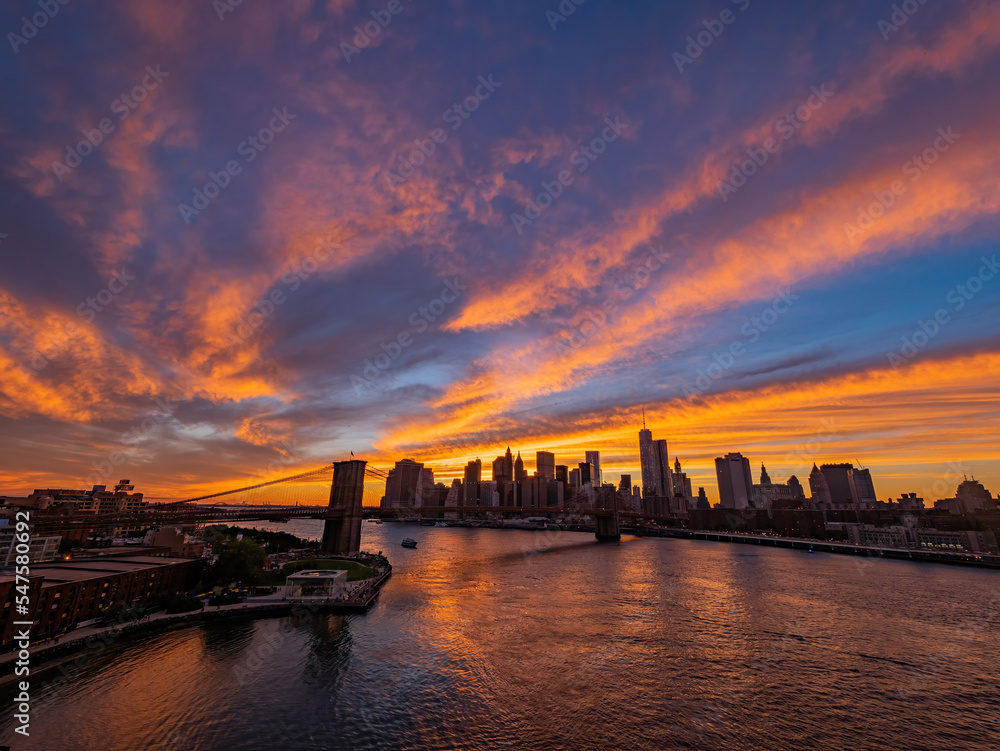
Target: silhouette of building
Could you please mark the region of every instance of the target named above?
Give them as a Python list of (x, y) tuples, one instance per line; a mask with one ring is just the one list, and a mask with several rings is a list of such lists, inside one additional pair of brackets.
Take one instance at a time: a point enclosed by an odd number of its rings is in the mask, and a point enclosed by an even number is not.
[(594, 470), (592, 481), (596, 487), (603, 483), (603, 479), (600, 466), (600, 451), (585, 451), (585, 461), (593, 466)]
[(433, 488), (433, 473), (422, 464), (410, 459), (404, 459), (395, 463), (394, 468), (389, 470), (386, 482), (386, 491), (381, 506), (390, 508), (411, 507), (424, 505), (421, 501), (425, 495), (429, 495), (430, 488)]
[(474, 482), (477, 483), (482, 480), (482, 461), (478, 458), (474, 461), (470, 461), (466, 466), (464, 474), (464, 483), (470, 483)]
[(810, 502), (812, 507), (818, 509), (822, 509), (829, 508), (831, 504), (831, 492), (825, 474), (814, 464), (809, 479), (811, 498)]
[(872, 478), (868, 469), (856, 468), (850, 463), (833, 463), (820, 465), (820, 471), (826, 480), (830, 498), (829, 503), (832, 508), (875, 508), (876, 500)]
[(674, 469), (672, 474), (673, 490), (674, 497), (680, 496), (689, 500), (693, 500), (692, 489), (691, 483), (686, 473), (682, 471), (679, 457), (675, 457)]
[(739, 453), (729, 453), (724, 457), (720, 457), (715, 459), (721, 507), (728, 509), (744, 509), (753, 506), (753, 486), (748, 459)]
[[(793, 475), (788, 484), (773, 483), (762, 462), (761, 468), (760, 483), (753, 485), (753, 507), (760, 509), (766, 509), (770, 512), (774, 507), (788, 508), (800, 504), (801, 487)], [(791, 479), (795, 479), (796, 487), (791, 486)]]
[(550, 480), (556, 479), (555, 466), (555, 457), (553, 453), (539, 450), (536, 454), (536, 470), (537, 474)]
[(510, 448), (508, 445), (505, 455), (496, 458), (493, 463), (493, 475), (492, 479), (497, 482), (510, 481), (514, 481), (514, 464)]
[(966, 514), (984, 511), (995, 511), (998, 507), (997, 501), (982, 483), (973, 479), (964, 479), (958, 486), (954, 498), (936, 501), (934, 505), (935, 509), (944, 510), (951, 514)]
[[(653, 440), (651, 431), (645, 428), (645, 421), (643, 427), (639, 432), (639, 445), (641, 476), (643, 497), (650, 499), (658, 498), (666, 500), (673, 495), (673, 482), (669, 465), (666, 439)], [(663, 513), (651, 506), (648, 510), (651, 513)], [(653, 506), (660, 505), (654, 502)]]

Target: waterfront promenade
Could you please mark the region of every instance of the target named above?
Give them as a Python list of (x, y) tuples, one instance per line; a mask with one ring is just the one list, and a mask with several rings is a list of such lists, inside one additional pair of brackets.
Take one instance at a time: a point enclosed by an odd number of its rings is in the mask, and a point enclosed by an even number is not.
[(1000, 568), (1000, 556), (974, 553), (966, 551), (945, 551), (910, 548), (889, 548), (841, 542), (794, 538), (772, 535), (669, 528), (659, 528), (637, 531), (627, 530), (645, 538), (651, 536), (769, 546), (789, 548), (818, 553), (830, 553), (877, 558), (881, 558), (993, 568)]
[[(31, 644), (28, 650), (31, 668), (41, 667), (43, 662), (64, 656), (79, 650), (92, 648), (101, 651), (119, 637), (181, 628), (195, 623), (219, 619), (283, 617), (306, 611), (346, 615), (366, 612), (374, 603), (382, 586), (392, 573), (392, 566), (387, 564), (376, 577), (347, 583), (344, 594), (334, 598), (316, 597), (288, 597), (281, 591), (268, 595), (247, 598), (244, 602), (219, 606), (206, 606), (201, 610), (171, 614), (163, 612), (151, 613), (138, 619), (101, 626), (94, 625), (78, 628), (56, 638), (48, 638)], [(14, 664), (20, 653), (15, 650), (0, 656), (0, 686), (14, 680)]]

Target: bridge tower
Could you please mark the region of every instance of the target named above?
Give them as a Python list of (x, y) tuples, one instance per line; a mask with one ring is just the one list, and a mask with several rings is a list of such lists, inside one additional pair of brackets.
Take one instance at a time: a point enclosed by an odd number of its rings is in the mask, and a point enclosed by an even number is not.
[(325, 522), (322, 546), (324, 552), (335, 555), (348, 555), (359, 552), (362, 523), (362, 510), (366, 462), (361, 460), (335, 462), (331, 487), (329, 506), (330, 517)]
[[(595, 499), (595, 535), (598, 542), (618, 542), (621, 538), (619, 522), (617, 493), (613, 492), (607, 493), (599, 492)], [(606, 490), (601, 487), (601, 491)]]

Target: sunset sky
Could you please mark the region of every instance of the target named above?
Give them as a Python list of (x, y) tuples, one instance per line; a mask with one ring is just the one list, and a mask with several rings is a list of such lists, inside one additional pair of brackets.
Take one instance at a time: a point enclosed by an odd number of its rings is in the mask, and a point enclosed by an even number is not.
[(879, 500), (914, 491), (930, 500), (950, 496), (965, 472), (1000, 493), (1000, 3), (933, 0), (893, 19), (893, 3), (661, 2), (359, 2), (355, 1), (67, 3), (36, 29), (37, 2), (5, 5), (0, 75), (0, 494), (130, 479), (151, 497), (187, 498), (357, 455), (382, 468), (405, 456), (427, 462), (446, 483), (471, 459), (491, 460), (509, 444), (533, 470), (535, 450), (553, 450), (558, 464), (577, 464), (587, 449), (600, 450), (606, 480), (638, 472), (640, 416), (715, 502), (714, 458), (738, 450), (778, 481), (807, 476), (813, 462), (852, 461), (871, 468)]

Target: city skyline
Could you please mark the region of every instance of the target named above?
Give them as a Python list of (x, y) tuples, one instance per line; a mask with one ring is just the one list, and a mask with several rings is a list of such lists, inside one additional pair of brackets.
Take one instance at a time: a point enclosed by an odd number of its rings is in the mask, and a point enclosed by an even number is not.
[(864, 462), (882, 499), (973, 476), (1000, 488), (996, 435), (1000, 420), (999, 267), (1000, 201), (995, 69), (1000, 59), (1000, 6), (974, 3), (924, 4), (902, 25), (886, 25), (892, 4), (784, 8), (740, 1), (680, 8), (585, 3), (561, 20), (537, 5), (402, 8), (368, 45), (351, 41), (379, 10), (344, 1), (321, 8), (236, 6), (220, 17), (210, 4), (65, 6), (32, 35), (11, 20), (13, 50), (0, 60), (11, 108), (3, 114), (0, 226), (0, 491), (11, 494), (135, 478), (151, 497), (183, 498), (355, 454), (382, 466), (409, 457), (452, 479), (479, 456), (486, 464), (510, 443), (530, 466), (538, 449), (576, 458), (598, 449), (605, 481), (641, 473), (633, 436), (643, 417), (681, 459), (693, 485), (714, 492), (714, 458), (739, 451), (780, 478), (806, 478), (813, 462)]

